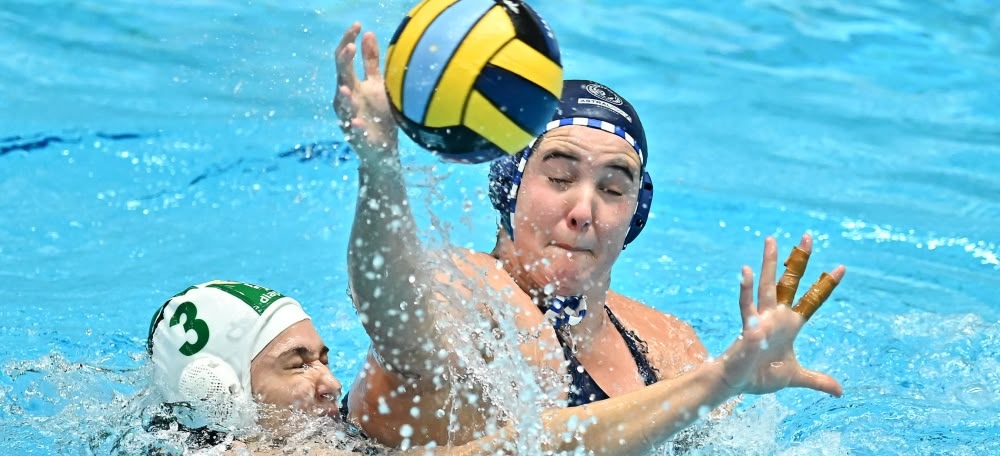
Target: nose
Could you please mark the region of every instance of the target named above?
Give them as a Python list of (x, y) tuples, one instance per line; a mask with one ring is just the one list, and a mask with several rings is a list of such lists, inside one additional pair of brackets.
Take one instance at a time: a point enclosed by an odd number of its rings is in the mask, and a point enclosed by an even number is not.
[(316, 395), (320, 398), (329, 398), (330, 401), (336, 401), (340, 396), (342, 389), (342, 385), (339, 380), (335, 377), (327, 366), (319, 363), (311, 372), (315, 372)]
[(571, 206), (567, 215), (569, 227), (575, 230), (583, 231), (589, 228), (593, 222), (593, 205), (594, 199), (593, 190), (581, 187), (574, 193), (570, 202)]

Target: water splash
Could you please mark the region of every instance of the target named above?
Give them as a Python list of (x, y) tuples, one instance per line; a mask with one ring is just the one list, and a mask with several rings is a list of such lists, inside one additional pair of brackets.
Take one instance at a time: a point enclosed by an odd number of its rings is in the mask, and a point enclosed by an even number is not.
[(852, 240), (871, 240), (877, 243), (894, 242), (909, 244), (918, 249), (926, 249), (930, 251), (942, 248), (959, 249), (971, 255), (972, 258), (979, 260), (981, 264), (991, 266), (995, 269), (1000, 270), (1000, 246), (992, 241), (971, 239), (965, 236), (940, 236), (933, 233), (922, 234), (913, 229), (899, 229), (889, 225), (882, 225), (855, 219), (846, 218), (840, 222), (844, 229), (843, 236)]

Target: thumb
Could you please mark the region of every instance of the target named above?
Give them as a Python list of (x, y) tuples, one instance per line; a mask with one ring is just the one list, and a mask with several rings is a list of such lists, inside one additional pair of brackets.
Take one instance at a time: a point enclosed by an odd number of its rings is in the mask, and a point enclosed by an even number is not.
[(803, 367), (790, 384), (790, 386), (807, 388), (827, 393), (836, 397), (841, 397), (843, 393), (843, 388), (834, 378), (826, 374), (816, 371), (805, 369)]

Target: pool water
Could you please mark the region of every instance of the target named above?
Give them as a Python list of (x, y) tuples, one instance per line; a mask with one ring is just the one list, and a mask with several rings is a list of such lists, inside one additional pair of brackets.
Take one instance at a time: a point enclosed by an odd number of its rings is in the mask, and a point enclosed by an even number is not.
[[(532, 4), (557, 33), (567, 77), (596, 79), (615, 87), (638, 107), (647, 130), (656, 195), (651, 223), (614, 268), (614, 288), (692, 323), (712, 354), (722, 351), (738, 333), (737, 276), (741, 264), (757, 265), (764, 236), (775, 235), (784, 254), (806, 230), (817, 239), (809, 279), (843, 262), (849, 268), (845, 281), (800, 336), (796, 349), (805, 366), (828, 372), (845, 385), (842, 399), (796, 389), (744, 400), (735, 416), (706, 429), (692, 454), (1000, 454), (1000, 170), (1000, 5), (986, 0), (933, 5), (888, 1), (619, 2), (534, 0)], [(164, 300), (193, 283), (219, 278), (262, 283), (301, 300), (331, 347), (331, 368), (346, 383), (357, 373), (367, 342), (346, 293), (346, 247), (356, 193), (356, 160), (344, 145), (329, 105), (334, 92), (332, 49), (354, 19), (377, 32), (383, 44), (412, 2), (312, 2), (90, 1), (7, 0), (0, 5), (0, 290), (0, 454), (102, 454), (131, 451), (123, 435), (141, 434), (146, 336), (150, 315)], [(419, 215), (432, 238), (478, 249), (490, 249), (496, 218), (485, 195), (487, 165), (448, 165), (408, 144), (404, 153)]]

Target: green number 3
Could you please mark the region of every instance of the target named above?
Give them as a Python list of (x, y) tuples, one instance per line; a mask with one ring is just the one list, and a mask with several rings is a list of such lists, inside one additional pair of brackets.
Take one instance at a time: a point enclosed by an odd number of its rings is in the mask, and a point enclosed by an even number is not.
[(185, 320), (182, 326), (185, 332), (194, 330), (196, 337), (195, 343), (186, 342), (181, 346), (179, 350), (183, 355), (190, 356), (195, 354), (205, 347), (209, 339), (209, 328), (205, 321), (197, 318), (197, 308), (192, 302), (185, 302), (180, 304), (169, 322), (169, 326), (172, 327), (180, 323), (180, 318), (183, 314)]

